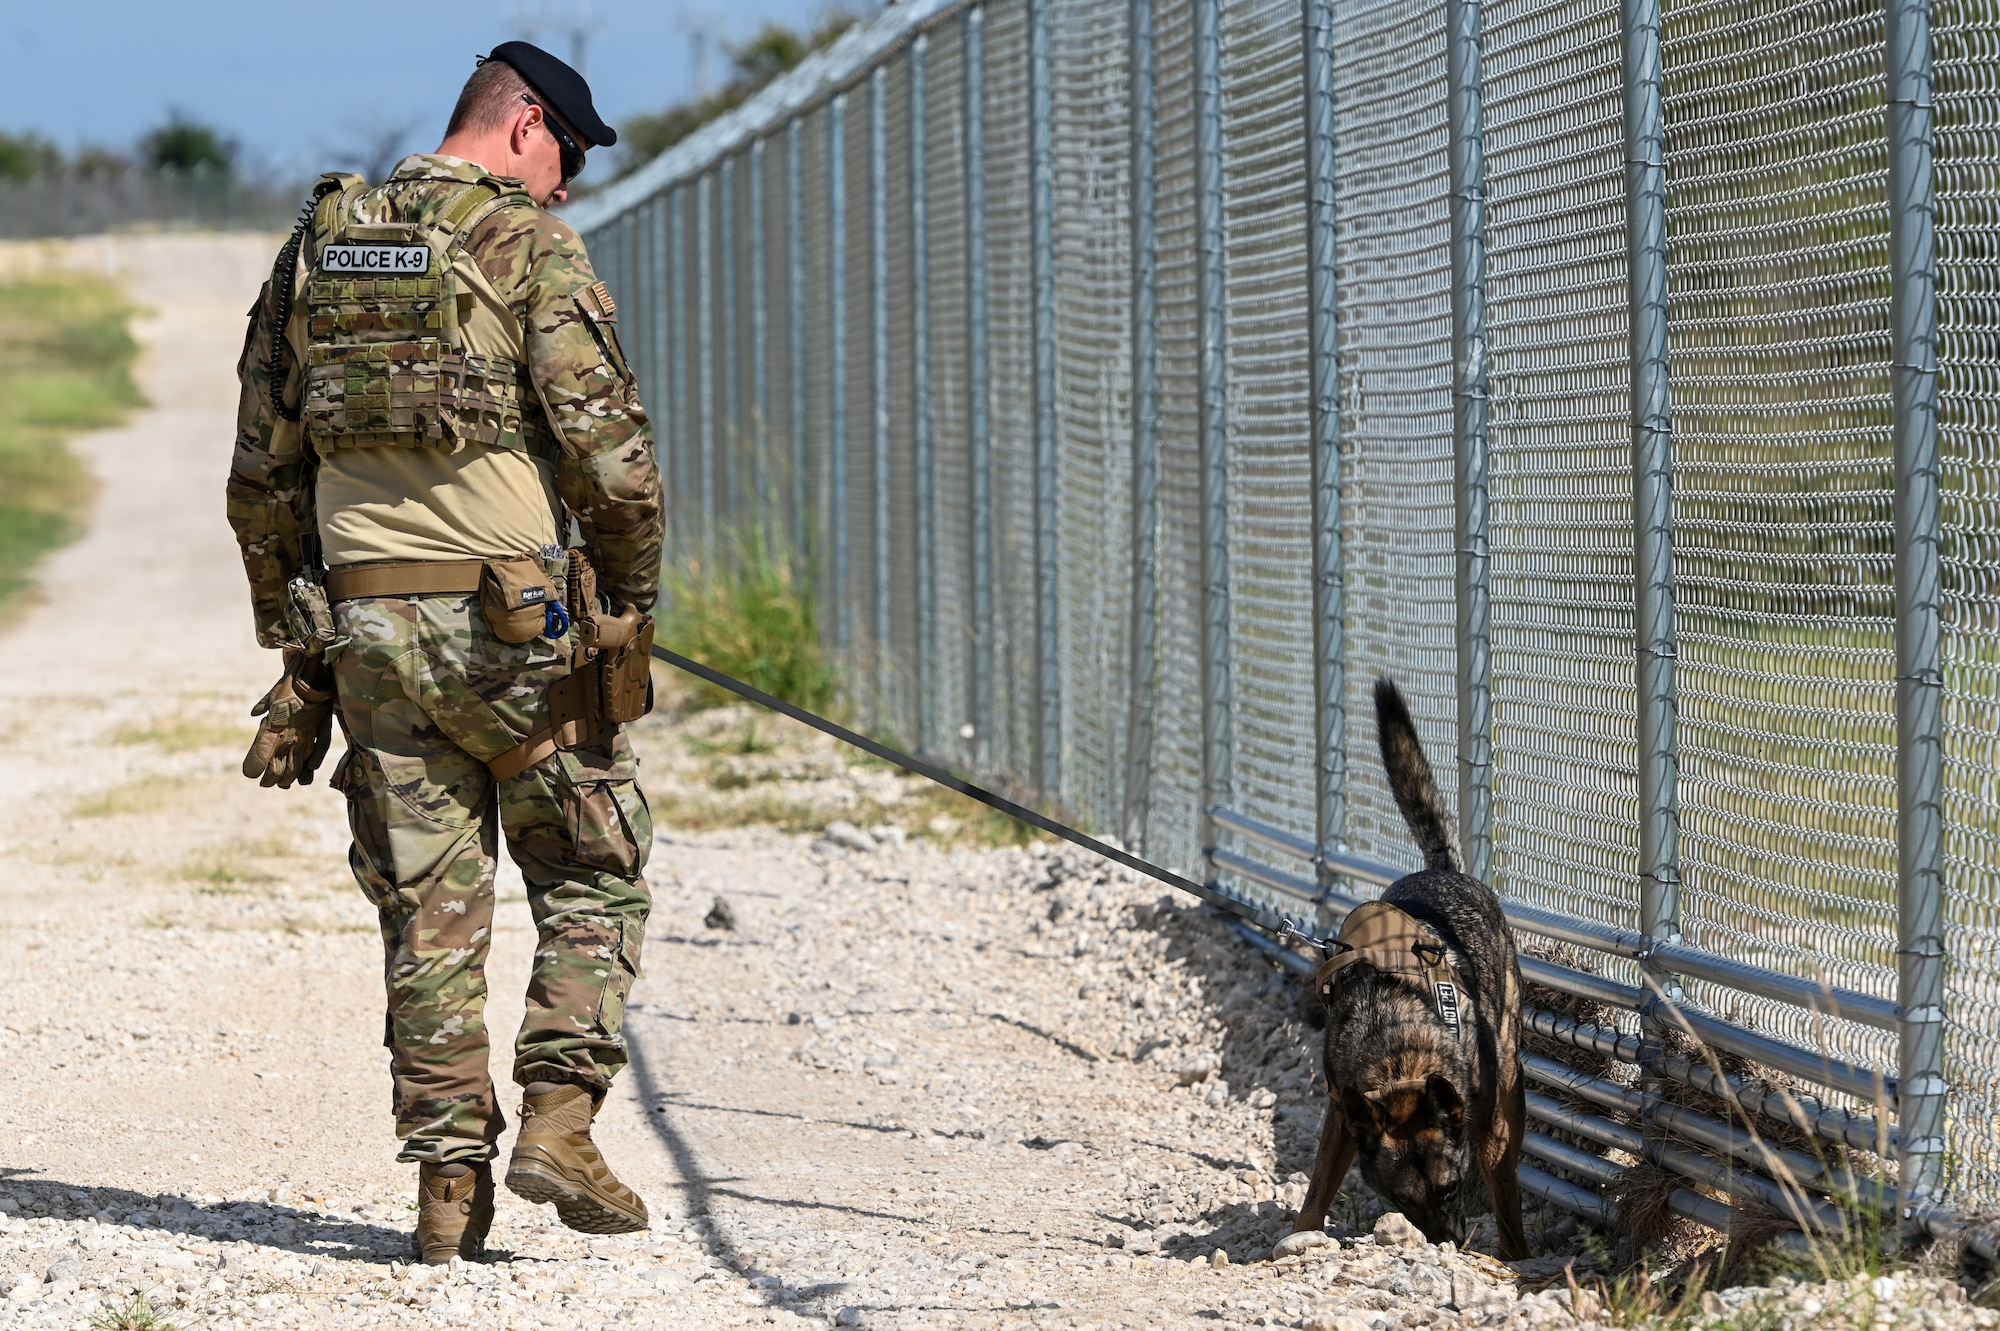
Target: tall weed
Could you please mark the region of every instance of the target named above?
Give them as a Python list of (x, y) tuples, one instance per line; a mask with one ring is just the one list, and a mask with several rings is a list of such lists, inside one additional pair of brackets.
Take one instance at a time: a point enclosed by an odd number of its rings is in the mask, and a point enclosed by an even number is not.
[[(820, 640), (813, 577), (800, 571), (790, 552), (754, 522), (724, 533), (710, 556), (683, 558), (666, 570), (667, 604), (661, 620), (661, 640), (667, 647), (776, 697), (816, 713), (828, 710), (836, 696), (835, 677)], [(710, 707), (735, 701), (734, 695), (705, 682), (691, 680), (693, 706)]]

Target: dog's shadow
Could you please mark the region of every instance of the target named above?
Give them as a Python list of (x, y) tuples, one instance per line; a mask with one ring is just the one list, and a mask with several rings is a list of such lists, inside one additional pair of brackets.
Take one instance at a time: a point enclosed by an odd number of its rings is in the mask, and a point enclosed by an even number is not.
[(212, 1241), (245, 1241), (310, 1257), (341, 1261), (377, 1262), (410, 1257), (410, 1231), (358, 1220), (335, 1218), (293, 1206), (261, 1201), (203, 1201), (173, 1193), (146, 1193), (123, 1188), (85, 1186), (45, 1176), (29, 1170), (0, 1166), (0, 1186), (18, 1202), (21, 1217), (75, 1221), (93, 1217), (112, 1223)]

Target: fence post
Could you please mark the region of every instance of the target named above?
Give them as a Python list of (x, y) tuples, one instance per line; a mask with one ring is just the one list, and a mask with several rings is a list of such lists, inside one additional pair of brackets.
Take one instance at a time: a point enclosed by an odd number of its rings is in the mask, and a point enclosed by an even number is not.
[(992, 538), (988, 332), (988, 289), (984, 167), (985, 161), (983, 39), (983, 9), (976, 6), (965, 11), (962, 43), (965, 87), (965, 180), (968, 352), (968, 455), (971, 537), (972, 589), (974, 766), (983, 770), (992, 766), (994, 717), (994, 612), (992, 592)]
[(928, 197), (927, 34), (917, 34), (906, 56), (909, 82), (911, 301), (911, 373), (917, 594), (916, 735), (917, 753), (933, 753), (936, 742), (936, 669), (935, 592), (929, 282)]
[(786, 199), (788, 368), (790, 445), (789, 505), (794, 559), (806, 562), (814, 542), (807, 520), (807, 467), (805, 333), (805, 272), (801, 170), (802, 125), (796, 116), (788, 122), (786, 134)]
[(749, 224), (751, 307), (751, 380), (753, 448), (753, 501), (760, 529), (769, 534), (773, 497), (769, 492), (767, 456), (769, 426), (767, 231), (765, 207), (766, 141), (761, 136), (752, 143), (749, 157)]
[[(671, 417), (682, 409), (673, 395), (671, 380), (672, 333), (671, 328), (670, 256), (666, 238), (667, 218), (667, 198), (663, 194), (654, 196), (647, 213), (647, 241), (651, 253), (654, 290), (647, 319), (653, 333), (649, 363), (650, 377), (657, 390), (659, 402), (655, 409), (657, 447), (662, 451), (661, 467), (667, 484), (673, 485), (671, 430)], [(678, 494), (668, 493), (669, 522), (673, 521), (673, 504), (678, 501)]]
[(1053, 245), (1054, 189), (1052, 78), (1050, 0), (1027, 0), (1031, 249), (1035, 581), (1036, 585), (1036, 786), (1043, 799), (1057, 798), (1061, 790), (1061, 690), (1056, 370), (1056, 320)]
[(870, 656), (873, 663), (873, 703), (878, 727), (890, 716), (887, 676), (894, 662), (890, 608), (891, 586), (891, 551), (889, 357), (888, 178), (886, 127), (887, 68), (878, 64), (869, 79), (869, 171), (872, 451), (874, 640)]
[(1200, 616), (1202, 737), (1200, 841), (1204, 858), (1203, 874), (1210, 882), (1217, 876), (1213, 856), (1219, 838), (1213, 812), (1231, 801), (1230, 585), (1227, 538), (1228, 467), (1224, 225), (1219, 0), (1192, 0), (1195, 119), (1196, 273), (1198, 364), (1201, 577)]
[(674, 326), (675, 294), (673, 279), (673, 249), (670, 238), (671, 212), (671, 191), (663, 190), (655, 197), (650, 228), (656, 248), (659, 298), (651, 315), (657, 331), (653, 368), (659, 388), (659, 401), (652, 406), (655, 416), (659, 462), (665, 491), (668, 553), (678, 554), (678, 542), (674, 530), (679, 524), (680, 483), (675, 465), (674, 422), (683, 409), (673, 383), (673, 366), (678, 337)]
[(689, 309), (686, 266), (685, 188), (677, 185), (668, 195), (670, 314), (677, 335), (673, 339), (670, 389), (674, 410), (669, 426), (672, 449), (676, 502), (681, 520), (675, 535), (676, 546), (685, 558), (692, 547), (687, 535), (693, 524), (696, 476), (690, 457), (688, 367), (696, 337), (689, 336)]
[[(1660, 940), (1679, 939), (1677, 694), (1672, 545), (1672, 452), (1668, 354), (1668, 315), (1664, 153), (1659, 0), (1624, 0), (1621, 4), (1629, 299), (1630, 404), (1635, 502), (1635, 611), (1641, 932)], [(1648, 980), (1670, 995), (1678, 995), (1678, 980), (1647, 963)]]
[(721, 384), (719, 416), (721, 499), (726, 525), (741, 521), (742, 513), (738, 296), (736, 267), (735, 158), (725, 154), (717, 169), (718, 210), (717, 225), (719, 258), (716, 266), (720, 297), (720, 328), (717, 338), (721, 351)]
[(1466, 873), (1484, 881), (1491, 880), (1493, 803), (1488, 484), (1489, 459), (1485, 284), (1486, 278), (1483, 122), (1483, 0), (1446, 0), (1449, 99), (1453, 337), (1454, 465), (1456, 500), (1456, 605), (1460, 839)]
[(1131, 278), (1131, 337), (1132, 595), (1129, 620), (1130, 688), (1122, 834), (1129, 849), (1143, 853), (1149, 820), (1157, 679), (1157, 602), (1158, 444), (1155, 64), (1153, 0), (1129, 0)]
[[(639, 254), (638, 212), (636, 208), (621, 213), (614, 224), (607, 229), (607, 239), (612, 241), (604, 258), (605, 270), (598, 275), (606, 281), (616, 298), (631, 304), (641, 286)], [(624, 349), (628, 357), (643, 357), (646, 349), (646, 339), (643, 321), (634, 321)]]
[[(1307, 255), (1310, 305), (1309, 338), (1315, 783), (1315, 845), (1323, 850), (1344, 848), (1346, 815), (1346, 734), (1344, 633), (1344, 572), (1337, 265), (1337, 166), (1333, 57), (1333, 8), (1331, 0), (1303, 0), (1306, 155)], [(1316, 881), (1324, 888), (1333, 886), (1334, 876), (1322, 858), (1315, 865)]]
[(830, 326), (829, 335), (829, 513), (827, 523), (830, 550), (831, 594), (827, 608), (833, 640), (843, 666), (848, 665), (843, 652), (849, 642), (847, 517), (848, 485), (846, 238), (846, 97), (844, 93), (834, 98), (829, 106), (828, 207)]
[(1901, 1134), (1900, 1184), (1904, 1206), (1939, 1192), (1945, 1146), (1943, 864), (1940, 482), (1938, 334), (1933, 91), (1929, 0), (1888, 0), (1886, 47), (1891, 293), (1897, 691), (1898, 974), (1899, 1036), (1897, 1116)]
[(714, 325), (714, 268), (711, 214), (712, 174), (704, 173), (697, 178), (695, 195), (697, 356), (700, 494), (703, 550), (710, 559), (714, 557), (718, 510)]

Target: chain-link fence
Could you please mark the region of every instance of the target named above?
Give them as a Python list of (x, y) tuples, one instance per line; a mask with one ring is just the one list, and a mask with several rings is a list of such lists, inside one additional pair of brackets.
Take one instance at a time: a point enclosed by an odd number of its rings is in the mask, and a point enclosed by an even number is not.
[(302, 191), (294, 185), (244, 179), (232, 170), (208, 167), (151, 169), (115, 159), (101, 163), (52, 165), (20, 180), (0, 176), (0, 240), (91, 235), (111, 231), (163, 228), (284, 230), (295, 219)]
[[(767, 526), (815, 570), (825, 630), (864, 723), (1259, 901), (1329, 922), (1414, 860), (1376, 759), (1367, 690), (1384, 673), (1402, 683), (1459, 820), (1469, 863), (1496, 884), (1520, 933), (1581, 950), (1528, 961), (1535, 985), (1622, 1014), (1594, 1023), (1531, 1007), (1546, 1041), (1642, 1065), (1643, 1074), (1562, 1087), (1622, 1115), (1616, 1122), (1538, 1104), (1530, 1187), (1593, 1215), (1618, 1168), (1576, 1145), (1665, 1130), (1661, 1077), (1792, 1122), (1798, 1142), (1871, 1148), (1896, 1166), (1906, 1218), (2000, 1206), (2000, 452), (1994, 448), (2000, 225), (1993, 17), (1958, 0), (1729, 5), (1710, 0), (987, 0), (917, 0), (891, 8), (740, 110), (573, 211), (625, 312), (621, 329), (657, 422), (677, 559), (717, 559), (746, 524)], [(1645, 1157), (1700, 1184), (1675, 1205), (1714, 1222), (1723, 1199), (1769, 1200), (1731, 1170), (1773, 1164), (1718, 1122), (1701, 1147)], [(1655, 1035), (1691, 1031), (1719, 1061), (1678, 1058)]]

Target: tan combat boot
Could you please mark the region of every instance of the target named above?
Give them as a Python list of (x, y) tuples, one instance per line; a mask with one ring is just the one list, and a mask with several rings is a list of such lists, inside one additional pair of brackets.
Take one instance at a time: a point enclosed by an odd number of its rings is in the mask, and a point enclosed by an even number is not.
[(644, 1202), (612, 1175), (589, 1134), (595, 1107), (593, 1094), (583, 1086), (565, 1085), (544, 1094), (523, 1097), (521, 1127), (505, 1180), (510, 1190), (530, 1202), (554, 1204), (564, 1226), (586, 1233), (608, 1234), (644, 1231), (650, 1223)]
[(420, 1256), (426, 1264), (445, 1264), (454, 1256), (473, 1261), (483, 1253), (494, 1215), (495, 1190), (490, 1162), (482, 1161), (472, 1166), (471, 1172), (457, 1177), (441, 1177), (429, 1163), (420, 1165), (418, 1188), (419, 1210), (415, 1242)]

